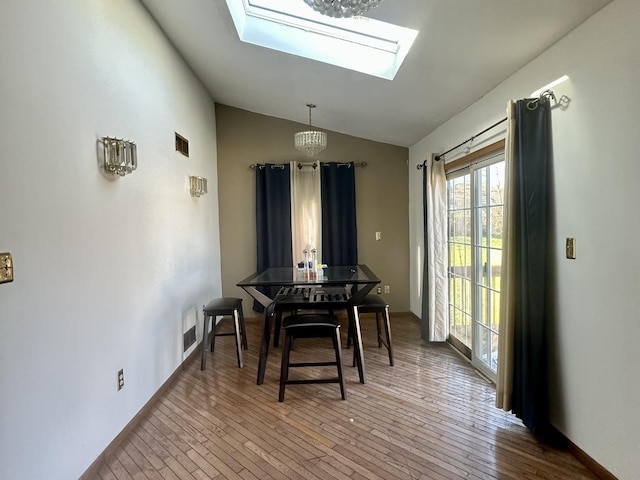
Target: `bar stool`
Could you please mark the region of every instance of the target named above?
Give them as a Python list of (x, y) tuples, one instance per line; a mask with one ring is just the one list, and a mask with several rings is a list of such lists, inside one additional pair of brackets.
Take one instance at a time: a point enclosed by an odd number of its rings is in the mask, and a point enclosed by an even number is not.
[[(378, 295), (370, 294), (364, 297), (356, 306), (358, 311), (358, 315), (362, 313), (375, 313), (376, 317), (377, 336), (378, 342), (378, 349), (384, 345), (388, 349), (389, 362), (392, 367), (394, 364), (393, 349), (392, 345), (390, 327), (389, 306), (387, 302)], [(352, 335), (350, 324), (347, 341), (347, 347), (351, 346)], [(381, 316), (384, 324), (384, 336), (382, 335), (381, 326)]]
[[(284, 401), (285, 385), (296, 384), (327, 383), (340, 383), (341, 399), (346, 400), (346, 389), (343, 375), (339, 329), (341, 324), (336, 316), (331, 314), (315, 313), (309, 313), (287, 316), (282, 323), (282, 328), (285, 332), (285, 342), (283, 347), (279, 391), (279, 402)], [(335, 355), (335, 361), (290, 363), (290, 354), (293, 338), (332, 338)], [(337, 368), (337, 377), (331, 378), (288, 380), (289, 368), (319, 366), (330, 366), (334, 364)]]
[[(219, 336), (235, 336), (236, 341), (237, 359), (239, 368), (243, 368), (242, 348), (248, 349), (246, 334), (246, 330), (242, 308), (242, 298), (222, 297), (210, 301), (203, 309), (204, 322), (201, 361), (201, 370), (206, 369), (209, 319), (212, 318), (213, 322), (211, 336), (211, 353), (215, 348), (215, 338)], [(233, 332), (217, 332), (216, 316), (228, 316), (233, 317)]]

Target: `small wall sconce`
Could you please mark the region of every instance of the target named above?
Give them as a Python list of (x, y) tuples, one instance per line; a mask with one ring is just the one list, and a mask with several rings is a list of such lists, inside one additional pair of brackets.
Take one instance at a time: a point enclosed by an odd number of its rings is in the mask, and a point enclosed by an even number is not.
[(207, 193), (207, 179), (202, 177), (196, 176), (189, 176), (190, 186), (190, 191), (192, 196), (199, 197)]
[(104, 149), (104, 170), (114, 175), (126, 176), (125, 175), (133, 172), (138, 167), (137, 158), (137, 149), (136, 144), (130, 141), (111, 137), (102, 137)]

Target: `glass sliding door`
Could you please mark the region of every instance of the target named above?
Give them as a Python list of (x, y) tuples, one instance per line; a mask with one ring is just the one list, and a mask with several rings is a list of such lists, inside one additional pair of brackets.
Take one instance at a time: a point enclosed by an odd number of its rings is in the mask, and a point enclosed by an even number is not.
[(448, 201), (449, 295), (450, 342), (470, 359), (473, 365), (490, 378), (495, 380), (497, 365), (498, 330), (499, 316), (501, 271), (504, 176), (504, 158), (502, 154), (470, 167), (447, 179)]
[(473, 192), (474, 198), (472, 202), (473, 220), (474, 301), (473, 334), (474, 339), (472, 361), (475, 366), (495, 381), (497, 369), (498, 334), (500, 299), (503, 220), (504, 166), (503, 155), (501, 161), (473, 169)]
[(450, 341), (460, 350), (469, 356), (472, 348), (472, 314), (471, 239), (471, 175), (468, 173), (447, 179), (448, 219), (448, 266), (449, 288), (449, 313)]

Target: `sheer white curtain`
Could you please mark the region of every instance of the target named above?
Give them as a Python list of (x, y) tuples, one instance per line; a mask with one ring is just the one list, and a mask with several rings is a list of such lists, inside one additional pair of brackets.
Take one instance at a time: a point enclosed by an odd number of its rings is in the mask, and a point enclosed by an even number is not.
[(428, 297), (429, 341), (445, 341), (449, 333), (448, 311), (447, 238), (447, 198), (446, 179), (444, 167), (444, 160), (435, 161), (433, 156), (427, 162), (427, 202), (427, 234), (426, 245)]
[(293, 161), (291, 165), (291, 207), (292, 251), (294, 264), (304, 260), (303, 250), (315, 248), (317, 252), (316, 256), (318, 263), (322, 260), (321, 249), (321, 202), (320, 169), (306, 165), (298, 169), (298, 162)]
[(510, 411), (512, 407), (514, 347), (514, 327), (515, 295), (514, 287), (515, 257), (515, 224), (513, 220), (515, 215), (515, 197), (514, 193), (515, 175), (514, 163), (515, 149), (515, 129), (516, 125), (515, 110), (515, 102), (511, 100), (507, 106), (507, 128), (505, 142), (505, 183), (503, 217), (503, 236), (501, 282), (499, 333), (498, 360), (496, 387), (496, 406), (506, 411)]

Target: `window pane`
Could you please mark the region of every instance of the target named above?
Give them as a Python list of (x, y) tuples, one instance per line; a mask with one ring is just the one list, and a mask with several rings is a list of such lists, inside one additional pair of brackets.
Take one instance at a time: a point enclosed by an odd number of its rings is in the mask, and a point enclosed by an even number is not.
[(476, 355), (478, 359), (488, 366), (490, 366), (491, 362), (490, 356), (491, 348), (491, 344), (490, 331), (482, 326), (478, 327), (479, 338), (477, 344), (477, 350)]
[(471, 208), (470, 199), (471, 201), (470, 192), (471, 185), (470, 187), (471, 178), (470, 175), (466, 175), (462, 178), (464, 178), (464, 208), (468, 208), (467, 209)]

